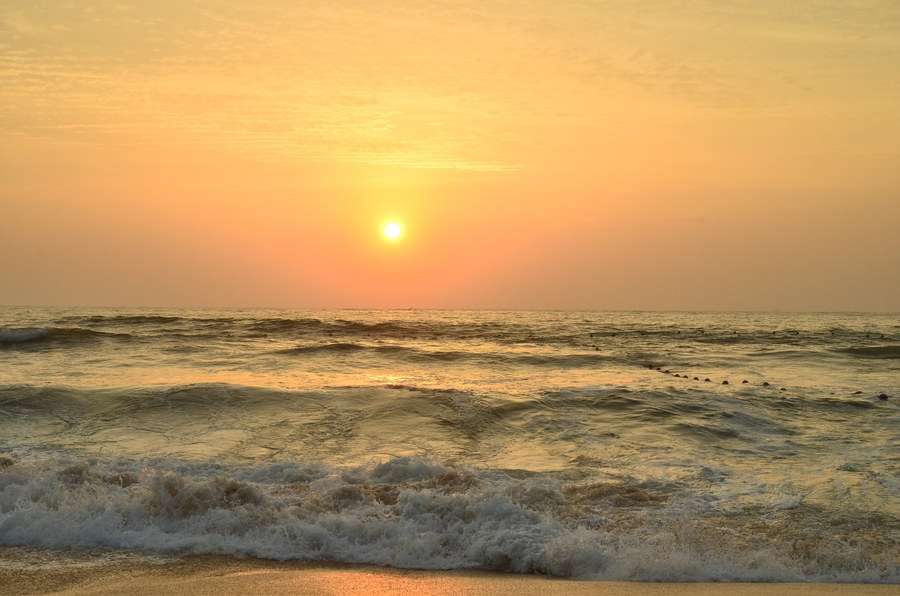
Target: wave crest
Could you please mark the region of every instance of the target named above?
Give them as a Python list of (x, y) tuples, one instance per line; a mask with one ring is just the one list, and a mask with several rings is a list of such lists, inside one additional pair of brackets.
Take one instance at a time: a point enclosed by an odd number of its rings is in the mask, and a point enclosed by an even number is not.
[(853, 347), (839, 350), (840, 353), (846, 354), (857, 358), (872, 359), (900, 359), (900, 345), (883, 345), (881, 346)]
[(21, 347), (25, 348), (35, 346), (52, 346), (73, 347), (104, 339), (129, 339), (132, 335), (125, 333), (115, 333), (99, 331), (78, 327), (44, 327), (40, 328), (12, 328), (0, 329), (0, 348), (5, 347), (10, 348)]

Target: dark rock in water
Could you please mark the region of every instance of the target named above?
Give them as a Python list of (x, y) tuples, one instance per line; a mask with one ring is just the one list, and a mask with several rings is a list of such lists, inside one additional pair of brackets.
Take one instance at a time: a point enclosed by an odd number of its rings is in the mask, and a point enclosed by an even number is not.
[(878, 399), (883, 400), (883, 401), (888, 399), (888, 395), (883, 393), (882, 393), (878, 395)]
[(670, 374), (670, 370), (667, 369), (663, 372), (665, 372), (665, 374)]
[(786, 388), (782, 387), (781, 389), (780, 387), (780, 391), (786, 391)]
[(728, 380), (723, 380), (722, 384), (724, 385), (728, 385), (729, 384)]
[(856, 391), (851, 394), (853, 395), (859, 395), (863, 393), (862, 391)]
[(661, 368), (660, 367), (656, 367), (655, 370), (657, 371), (661, 371)]
[(748, 384), (749, 382), (749, 381), (745, 379), (745, 380), (742, 381), (742, 384)]
[(710, 382), (712, 381), (708, 378), (706, 378), (705, 377), (704, 382)]
[(694, 378), (693, 376), (693, 380), (698, 381), (699, 379), (699, 378), (695, 376)]
[(771, 385), (767, 382), (763, 382), (763, 384), (761, 385), (765, 386), (769, 386)]

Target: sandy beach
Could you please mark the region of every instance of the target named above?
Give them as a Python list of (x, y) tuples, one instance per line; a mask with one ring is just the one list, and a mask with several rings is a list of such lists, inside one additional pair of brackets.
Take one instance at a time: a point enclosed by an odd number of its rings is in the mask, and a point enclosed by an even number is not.
[(763, 595), (776, 594), (860, 594), (883, 595), (900, 593), (900, 587), (894, 585), (791, 583), (668, 583), (575, 581), (544, 576), (507, 574), (473, 571), (419, 571), (360, 566), (280, 562), (219, 556), (186, 557), (168, 563), (124, 562), (86, 566), (81, 565), (39, 566), (29, 569), (0, 567), (0, 584), (7, 595), (42, 594), (184, 594), (224, 596), (234, 594), (302, 594), (317, 595), (360, 594), (489, 595), (544, 596), (582, 594), (664, 595), (696, 594)]

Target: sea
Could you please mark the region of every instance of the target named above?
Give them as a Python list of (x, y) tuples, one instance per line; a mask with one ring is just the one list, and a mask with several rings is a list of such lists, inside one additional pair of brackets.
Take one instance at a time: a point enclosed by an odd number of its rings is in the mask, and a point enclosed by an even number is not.
[(0, 543), (6, 568), (128, 557), (166, 560), (209, 554), (303, 562), (330, 562), (428, 570), (473, 569), (600, 580), (898, 583), (900, 554), (900, 313), (563, 312), (416, 310), (274, 310), (36, 308), (0, 308)]

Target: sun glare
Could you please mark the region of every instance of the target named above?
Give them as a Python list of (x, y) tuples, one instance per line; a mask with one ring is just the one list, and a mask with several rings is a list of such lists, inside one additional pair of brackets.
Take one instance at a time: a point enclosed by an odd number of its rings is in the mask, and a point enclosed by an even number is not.
[(401, 232), (401, 228), (397, 223), (391, 222), (384, 227), (384, 233), (387, 237), (391, 239), (395, 239), (399, 236)]

